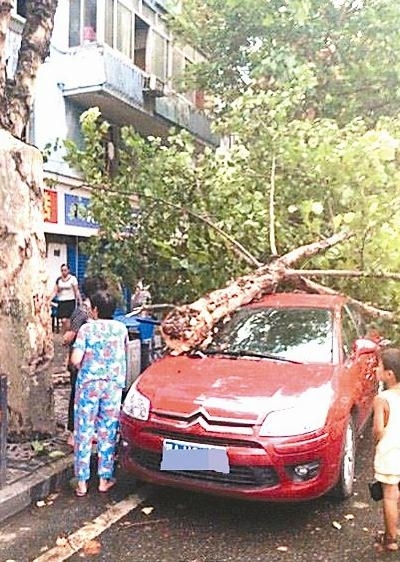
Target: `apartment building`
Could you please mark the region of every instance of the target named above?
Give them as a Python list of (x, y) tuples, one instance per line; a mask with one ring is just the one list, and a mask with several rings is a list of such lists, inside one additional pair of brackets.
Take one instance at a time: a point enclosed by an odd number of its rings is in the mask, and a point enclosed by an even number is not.
[[(51, 181), (46, 191), (44, 216), (47, 245), (47, 257), (50, 285), (55, 282), (61, 263), (68, 262), (80, 280), (84, 275), (87, 261), (79, 246), (80, 239), (97, 234), (97, 226), (89, 212), (90, 191), (82, 185), (78, 174), (67, 165), (63, 158), (62, 139), (69, 138), (80, 141), (79, 116), (88, 108), (97, 106), (106, 120), (111, 124), (109, 144), (111, 148), (117, 144), (121, 125), (131, 125), (142, 135), (166, 136), (171, 127), (187, 129), (200, 144), (217, 146), (218, 141), (211, 131), (209, 121), (203, 112), (203, 97), (201, 92), (177, 93), (177, 85), (186, 66), (198, 61), (201, 56), (193, 47), (178, 45), (169, 32), (165, 20), (166, 0), (59, 0), (49, 58), (41, 68), (38, 77), (33, 112), (27, 135), (28, 141), (42, 149), (51, 145), (52, 150), (45, 165), (45, 174)], [(9, 44), (8, 73), (13, 73), (27, 2), (18, 0), (8, 39)]]

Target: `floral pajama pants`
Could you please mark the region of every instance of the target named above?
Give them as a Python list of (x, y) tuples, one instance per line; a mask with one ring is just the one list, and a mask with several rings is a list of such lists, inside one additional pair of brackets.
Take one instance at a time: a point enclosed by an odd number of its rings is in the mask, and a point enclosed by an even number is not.
[(92, 442), (95, 432), (97, 432), (98, 474), (100, 478), (108, 479), (112, 478), (114, 471), (114, 460), (121, 401), (122, 389), (118, 387), (112, 382), (105, 380), (98, 380), (76, 385), (74, 412), (74, 464), (75, 476), (80, 480), (85, 481), (90, 478), (90, 461), (92, 446)]

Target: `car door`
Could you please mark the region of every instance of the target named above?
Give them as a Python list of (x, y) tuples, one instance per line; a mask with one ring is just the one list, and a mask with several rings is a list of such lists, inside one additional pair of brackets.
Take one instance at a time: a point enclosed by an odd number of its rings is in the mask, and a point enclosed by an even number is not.
[(360, 427), (364, 424), (371, 412), (373, 399), (377, 391), (377, 383), (375, 371), (377, 363), (375, 354), (364, 354), (356, 357), (354, 351), (354, 344), (356, 340), (364, 335), (362, 327), (356, 315), (349, 306), (344, 306), (342, 310), (342, 337), (343, 351), (346, 367), (352, 371), (352, 378), (354, 386), (356, 404), (359, 414), (358, 418)]

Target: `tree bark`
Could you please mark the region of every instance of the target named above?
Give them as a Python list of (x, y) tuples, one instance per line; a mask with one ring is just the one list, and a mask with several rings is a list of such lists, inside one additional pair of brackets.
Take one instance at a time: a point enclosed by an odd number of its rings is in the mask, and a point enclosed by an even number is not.
[(58, 0), (27, 0), (25, 25), (22, 34), (15, 75), (11, 79), (6, 72), (6, 37), (12, 9), (17, 2), (0, 0), (0, 204), (0, 371), (8, 376), (9, 392), (9, 439), (21, 440), (52, 434), (55, 429), (52, 381), (47, 369), (53, 355), (45, 262), (45, 244), (42, 213), (42, 158), (39, 151), (16, 140), (23, 137), (29, 119), (37, 74), (48, 53)]
[(161, 330), (165, 343), (173, 355), (177, 355), (207, 342), (211, 334), (212, 327), (220, 320), (238, 308), (276, 289), (278, 285), (287, 279), (289, 268), (302, 259), (310, 257), (330, 247), (351, 237), (351, 233), (344, 233), (336, 234), (324, 240), (297, 248), (270, 263), (259, 268), (252, 274), (234, 280), (226, 287), (212, 292), (191, 304), (178, 307), (168, 314), (161, 326)]
[(307, 269), (305, 270), (299, 269), (287, 270), (287, 277), (297, 277), (299, 276), (307, 278), (312, 277), (335, 277), (358, 278), (362, 278), (367, 279), (367, 278), (391, 280), (400, 280), (400, 273), (382, 272), (373, 272), (354, 270), (311, 270)]
[(39, 68), (49, 54), (49, 47), (54, 24), (54, 19), (58, 0), (30, 0), (26, 1), (27, 14), (22, 34), (16, 70), (12, 79), (7, 78), (5, 53), (6, 49), (6, 37), (11, 15), (11, 9), (17, 3), (0, 0), (0, 127), (11, 132), (18, 138), (22, 138), (30, 116), (36, 79)]
[(41, 153), (35, 148), (23, 143), (4, 130), (0, 130), (0, 332), (0, 371), (8, 376), (9, 394), (9, 440), (25, 440), (53, 434), (55, 430), (52, 380), (48, 368), (53, 355), (53, 344), (49, 308), (45, 259), (46, 251), (42, 217), (43, 195), (43, 165)]
[(27, 16), (23, 31), (15, 76), (7, 85), (6, 91), (7, 115), (8, 123), (1, 123), (6, 129), (11, 131), (17, 138), (22, 138), (25, 127), (28, 122), (31, 110), (35, 83), (39, 68), (48, 55), (51, 36), (53, 30), (55, 13), (59, 0), (29, 0), (27, 4)]

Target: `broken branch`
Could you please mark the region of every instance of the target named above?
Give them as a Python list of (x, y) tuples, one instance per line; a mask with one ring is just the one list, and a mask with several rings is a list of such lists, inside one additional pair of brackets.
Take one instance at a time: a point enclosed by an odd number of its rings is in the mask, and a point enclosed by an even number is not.
[(178, 355), (202, 344), (210, 338), (212, 328), (218, 321), (238, 308), (275, 290), (277, 286), (287, 278), (288, 267), (301, 259), (308, 258), (352, 236), (350, 232), (342, 232), (318, 242), (302, 246), (275, 260), (271, 263), (258, 268), (253, 274), (241, 277), (231, 282), (227, 287), (213, 291), (191, 304), (177, 307), (169, 313), (161, 325), (161, 331), (166, 344), (173, 355)]

